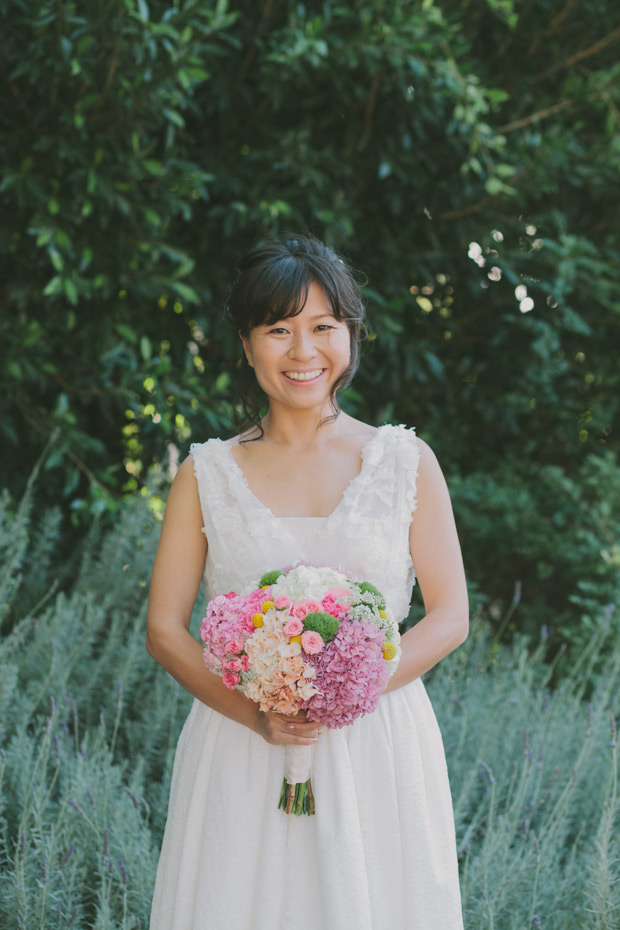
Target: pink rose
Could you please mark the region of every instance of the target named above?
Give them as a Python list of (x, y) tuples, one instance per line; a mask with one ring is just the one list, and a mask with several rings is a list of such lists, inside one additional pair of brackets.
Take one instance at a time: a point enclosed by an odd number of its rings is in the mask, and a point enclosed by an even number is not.
[(324, 641), (320, 634), (314, 631), (305, 631), (301, 636), (303, 650), (309, 654), (317, 654), (324, 648)]
[(281, 595), (276, 597), (274, 602), (276, 609), (284, 609), (290, 606), (290, 599), (285, 595)]
[(234, 637), (226, 643), (226, 648), (228, 652), (235, 654), (242, 652), (244, 647), (244, 641), (242, 637)]
[(307, 600), (293, 605), (291, 609), (291, 616), (303, 619), (308, 613), (320, 611), (320, 606), (315, 600)]
[(237, 672), (227, 671), (222, 674), (222, 680), (225, 686), (230, 690), (234, 690), (240, 681), (240, 676)]
[(334, 586), (328, 590), (327, 594), (335, 599), (346, 598), (351, 598), (353, 593), (349, 590), (338, 586)]
[(228, 670), (237, 672), (241, 670), (243, 666), (242, 660), (238, 657), (234, 657), (236, 658), (229, 660), (222, 663), (223, 667)]
[(303, 624), (302, 620), (297, 617), (291, 617), (284, 626), (283, 631), (285, 635), (290, 637), (298, 635), (302, 632), (303, 628)]
[(244, 655), (240, 657), (240, 658), (242, 669), (242, 670), (246, 671), (249, 670), (250, 666), (250, 661), (248, 656)]

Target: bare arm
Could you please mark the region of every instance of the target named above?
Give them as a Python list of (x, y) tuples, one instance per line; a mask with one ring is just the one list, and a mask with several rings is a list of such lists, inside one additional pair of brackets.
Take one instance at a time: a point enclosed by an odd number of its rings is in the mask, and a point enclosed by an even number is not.
[(425, 442), (419, 441), (421, 454), (418, 481), (418, 504), (410, 529), (410, 550), (424, 602), (425, 617), (403, 635), (401, 642), (402, 656), (397, 670), (390, 679), (386, 691), (392, 691), (421, 676), (462, 643), (468, 635), (469, 621), (468, 598), (463, 563), (450, 499), (446, 483), (435, 455)]
[[(191, 614), (201, 582), (207, 551), (207, 542), (202, 530), (203, 522), (196, 480), (193, 473), (193, 461), (189, 456), (180, 467), (170, 490), (151, 580), (147, 620), (146, 647), (149, 654), (171, 674), (188, 692), (213, 709), (257, 732), (269, 742), (300, 744), (311, 743), (316, 736), (317, 724), (305, 722), (302, 718), (287, 718), (282, 715), (261, 713), (257, 704), (247, 699), (239, 692), (227, 689), (218, 676), (208, 671), (204, 663), (202, 645), (189, 632)], [(290, 731), (289, 724), (294, 723), (295, 731)]]

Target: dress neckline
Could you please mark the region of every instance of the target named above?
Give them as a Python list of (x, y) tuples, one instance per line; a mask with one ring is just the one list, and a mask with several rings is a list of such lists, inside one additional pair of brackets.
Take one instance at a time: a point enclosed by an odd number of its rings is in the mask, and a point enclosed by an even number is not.
[(377, 427), (374, 434), (365, 442), (360, 451), (361, 463), (360, 471), (349, 480), (336, 507), (326, 516), (287, 515), (278, 516), (251, 491), (245, 475), (235, 459), (231, 450), (233, 442), (219, 440), (226, 451), (231, 467), (231, 472), (236, 476), (250, 498), (263, 510), (278, 522), (288, 520), (317, 520), (330, 521), (343, 507), (346, 501), (357, 485), (364, 477), (368, 461), (368, 453), (383, 434), (384, 426)]

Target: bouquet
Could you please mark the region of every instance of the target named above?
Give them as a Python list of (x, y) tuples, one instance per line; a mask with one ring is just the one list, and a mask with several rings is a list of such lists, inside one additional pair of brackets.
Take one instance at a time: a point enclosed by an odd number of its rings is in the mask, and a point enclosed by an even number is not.
[[(297, 563), (291, 568), (267, 572), (245, 593), (228, 592), (209, 601), (201, 627), (205, 664), (210, 671), (218, 674), (229, 689), (236, 689), (260, 705), (261, 711), (270, 711), (293, 716), (304, 710), (308, 719), (337, 729), (374, 710), (390, 676), (395, 670), (400, 657), (398, 626), (380, 591), (369, 582), (355, 580), (329, 567)], [(312, 746), (286, 746), (284, 778), (279, 805), (287, 814), (314, 814), (315, 807), (310, 778)]]

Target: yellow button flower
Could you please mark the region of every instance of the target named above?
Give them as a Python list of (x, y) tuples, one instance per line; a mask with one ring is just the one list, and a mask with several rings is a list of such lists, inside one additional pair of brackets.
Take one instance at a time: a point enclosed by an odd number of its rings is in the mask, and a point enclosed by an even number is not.
[(396, 645), (391, 642), (387, 641), (382, 644), (382, 653), (385, 660), (389, 661), (395, 658), (398, 654), (398, 650)]
[(379, 609), (379, 616), (384, 619), (388, 619), (388, 617), (387, 612), (383, 609)]
[(254, 614), (252, 618), (252, 622), (255, 628), (263, 627), (264, 623), (264, 619), (263, 614), (259, 612), (259, 613)]
[(301, 635), (297, 635), (290, 638), (289, 642), (297, 642), (301, 644)]
[(266, 600), (266, 601), (262, 603), (261, 608), (262, 612), (264, 613), (268, 610), (275, 607), (275, 606), (274, 602), (270, 600)]

